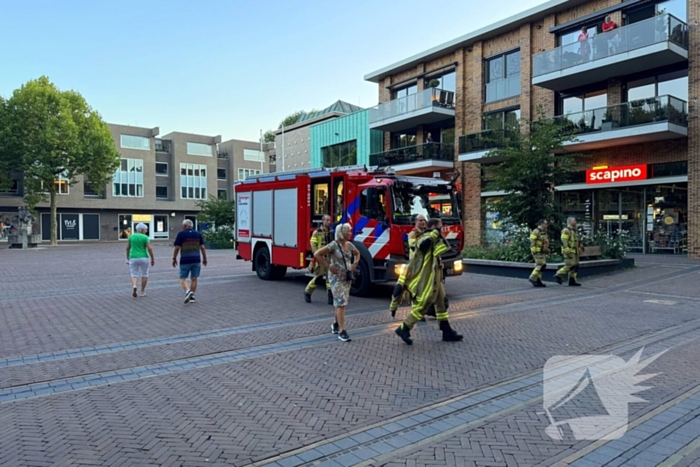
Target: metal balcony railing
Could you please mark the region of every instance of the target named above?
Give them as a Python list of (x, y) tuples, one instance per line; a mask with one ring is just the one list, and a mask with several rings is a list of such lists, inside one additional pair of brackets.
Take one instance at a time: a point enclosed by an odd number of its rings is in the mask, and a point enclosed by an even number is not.
[(590, 37), (586, 39), (568, 44), (537, 54), (533, 56), (533, 77), (536, 77), (586, 63), (625, 53), (637, 49), (664, 42), (671, 42), (687, 50), (688, 46), (688, 25), (670, 14), (664, 14)]
[(512, 139), (513, 132), (518, 130), (487, 130), (483, 131), (459, 136), (459, 153), (462, 154), (489, 150), (506, 146)]
[(608, 131), (616, 129), (661, 122), (667, 122), (686, 127), (688, 123), (687, 102), (669, 95), (651, 98), (638, 100), (611, 106), (554, 117), (555, 121), (574, 134), (581, 134), (602, 131)]
[(421, 145), (411, 146), (393, 149), (379, 153), (370, 154), (370, 165), (375, 166), (387, 166), (432, 160), (445, 161), (454, 161), (454, 144), (430, 143), (426, 143)]
[(398, 98), (388, 102), (382, 103), (370, 109), (369, 118), (370, 125), (388, 119), (419, 110), (433, 107), (437, 107), (449, 109), (454, 109), (454, 99), (455, 93), (452, 91), (448, 91), (436, 88), (432, 88), (419, 92)]

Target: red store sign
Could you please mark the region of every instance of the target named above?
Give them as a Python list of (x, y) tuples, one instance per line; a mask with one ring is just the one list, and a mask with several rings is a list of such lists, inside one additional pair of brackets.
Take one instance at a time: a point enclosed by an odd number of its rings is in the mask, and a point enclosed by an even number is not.
[(635, 181), (647, 179), (647, 165), (635, 165), (631, 166), (627, 166), (599, 169), (586, 170), (586, 184), (607, 183), (614, 183)]

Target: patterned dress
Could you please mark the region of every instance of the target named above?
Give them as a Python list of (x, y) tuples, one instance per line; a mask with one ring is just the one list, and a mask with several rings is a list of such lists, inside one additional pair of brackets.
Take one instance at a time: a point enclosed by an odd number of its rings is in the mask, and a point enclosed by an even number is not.
[(335, 307), (344, 307), (348, 304), (351, 285), (351, 282), (346, 281), (346, 272), (351, 266), (354, 261), (356, 248), (351, 242), (346, 242), (347, 251), (343, 261), (343, 250), (338, 242), (332, 241), (328, 246), (330, 253), (329, 258), (331, 266), (335, 265), (339, 270), (336, 274), (329, 272), (331, 290)]

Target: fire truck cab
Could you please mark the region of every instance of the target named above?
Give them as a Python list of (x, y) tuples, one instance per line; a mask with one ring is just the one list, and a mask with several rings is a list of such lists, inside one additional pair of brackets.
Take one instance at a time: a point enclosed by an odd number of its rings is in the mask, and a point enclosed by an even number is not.
[(304, 270), (312, 259), (310, 241), (313, 231), (321, 225), (323, 214), (331, 215), (333, 229), (344, 222), (353, 226), (353, 243), (361, 253), (361, 259), (351, 293), (357, 296), (366, 295), (372, 284), (396, 281), (408, 262), (408, 234), (413, 228), (414, 216), (421, 213), (428, 218), (439, 217), (443, 223), (443, 234), (452, 248), (442, 256), (446, 276), (462, 275), (461, 253), (463, 245), (463, 234), (454, 183), (437, 178), (401, 176), (380, 169), (355, 166), (329, 169), (312, 169), (264, 174), (235, 183), (237, 258), (252, 262), (252, 268), (262, 280), (282, 279), (288, 268)]

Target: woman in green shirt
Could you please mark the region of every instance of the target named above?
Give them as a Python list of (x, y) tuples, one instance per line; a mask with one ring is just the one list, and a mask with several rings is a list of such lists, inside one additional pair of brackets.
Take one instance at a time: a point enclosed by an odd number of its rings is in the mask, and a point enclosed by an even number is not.
[(148, 229), (145, 224), (139, 223), (136, 227), (136, 233), (129, 236), (126, 249), (127, 262), (130, 266), (132, 286), (132, 297), (137, 298), (137, 282), (139, 277), (141, 277), (141, 296), (147, 296), (145, 291), (148, 280), (149, 264), (149, 254), (150, 256), (150, 265), (154, 267), (154, 254), (151, 246), (149, 237), (145, 234)]

